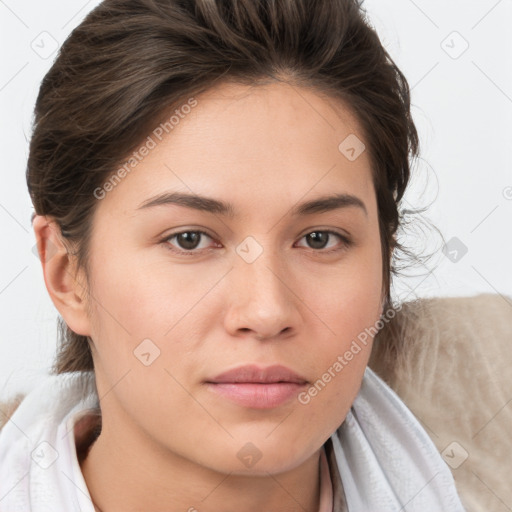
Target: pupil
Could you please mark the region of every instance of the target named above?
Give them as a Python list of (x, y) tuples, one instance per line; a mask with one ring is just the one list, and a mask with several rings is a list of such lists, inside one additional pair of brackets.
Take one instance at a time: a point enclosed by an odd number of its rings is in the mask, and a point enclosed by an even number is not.
[(320, 248), (318, 249), (324, 248), (327, 243), (328, 239), (328, 233), (320, 232), (313, 232), (308, 235), (308, 236), (311, 243), (309, 244), (314, 248)]
[(187, 250), (191, 250), (195, 248), (198, 244), (200, 238), (200, 234), (195, 232), (186, 232), (178, 235), (178, 242), (183, 248)]

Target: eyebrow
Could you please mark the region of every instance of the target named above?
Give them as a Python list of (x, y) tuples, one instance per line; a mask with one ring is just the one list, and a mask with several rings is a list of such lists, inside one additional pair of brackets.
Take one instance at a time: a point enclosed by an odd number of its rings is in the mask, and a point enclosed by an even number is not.
[[(217, 214), (232, 218), (236, 217), (236, 213), (232, 204), (208, 197), (193, 194), (178, 192), (167, 192), (155, 196), (143, 202), (137, 209), (138, 210), (164, 205), (178, 205), (189, 208), (214, 214)], [(328, 195), (296, 205), (291, 211), (292, 216), (303, 216), (326, 212), (338, 209), (352, 207), (356, 207), (360, 209), (367, 215), (367, 210), (363, 201), (356, 196), (344, 193)]]

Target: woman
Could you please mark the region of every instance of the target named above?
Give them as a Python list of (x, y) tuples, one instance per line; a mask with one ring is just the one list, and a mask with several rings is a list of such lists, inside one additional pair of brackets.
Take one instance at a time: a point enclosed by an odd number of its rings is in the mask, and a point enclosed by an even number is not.
[(418, 136), (411, 118), (408, 83), (387, 54), (356, 0), (230, 0), (105, 0), (73, 31), (40, 87), (26, 178), (36, 212), (33, 221), (47, 289), (62, 318), (62, 342), (53, 377), (26, 397), (0, 434), (0, 510), (162, 511), (299, 511), (463, 511), (451, 474), (430, 439), (402, 402), (367, 366), (375, 335), (395, 314), (390, 295), (392, 259), (397, 248), (398, 208), (409, 179), (410, 159), (418, 154)]

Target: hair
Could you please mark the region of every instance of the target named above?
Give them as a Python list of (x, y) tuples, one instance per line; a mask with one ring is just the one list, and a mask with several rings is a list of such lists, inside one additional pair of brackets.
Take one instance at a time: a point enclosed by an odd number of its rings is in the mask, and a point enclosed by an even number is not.
[[(390, 285), (396, 250), (403, 249), (395, 236), (400, 225), (399, 205), (409, 181), (411, 160), (418, 154), (418, 135), (410, 113), (410, 90), (406, 79), (383, 47), (359, 0), (105, 0), (89, 13), (64, 42), (50, 70), (43, 79), (36, 102), (26, 175), (28, 188), (36, 214), (47, 216), (57, 223), (64, 241), (87, 279), (92, 220), (98, 201), (95, 193), (130, 154), (169, 113), (195, 96), (223, 82), (258, 86), (277, 81), (308, 88), (338, 101), (355, 115), (362, 132), (371, 163), (379, 216), (385, 308), (391, 308)], [(94, 370), (90, 338), (73, 332), (59, 316), (58, 323), (60, 344), (53, 373)]]

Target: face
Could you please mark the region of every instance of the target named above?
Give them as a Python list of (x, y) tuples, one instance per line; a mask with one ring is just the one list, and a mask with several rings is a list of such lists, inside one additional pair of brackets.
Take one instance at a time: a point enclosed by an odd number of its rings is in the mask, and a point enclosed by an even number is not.
[[(179, 457), (217, 471), (258, 474), (290, 470), (314, 454), (343, 421), (359, 389), (371, 348), (371, 339), (355, 348), (354, 339), (380, 318), (382, 295), (382, 262), (376, 199), (367, 150), (358, 155), (363, 138), (355, 119), (340, 104), (307, 90), (282, 84), (252, 87), (225, 83), (195, 98), (195, 103), (171, 130), (150, 134), (155, 143), (131, 171), (99, 200), (93, 220), (90, 267), (90, 335), (94, 343), (94, 360), (103, 415), (118, 435), (142, 439), (158, 453)], [(262, 374), (242, 374), (237, 385), (215, 377), (246, 364), (261, 369), (280, 364), (297, 374), (299, 382), (254, 383)], [(355, 155), (341, 143), (349, 136), (357, 142)], [(179, 199), (177, 194), (196, 195), (216, 201)], [(163, 194), (174, 194), (174, 201), (151, 201)]]

